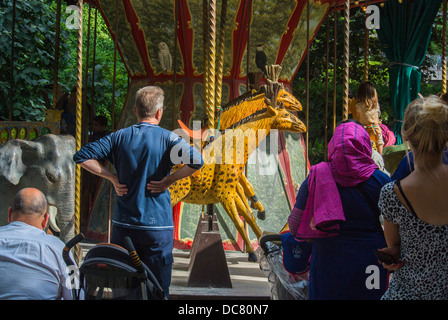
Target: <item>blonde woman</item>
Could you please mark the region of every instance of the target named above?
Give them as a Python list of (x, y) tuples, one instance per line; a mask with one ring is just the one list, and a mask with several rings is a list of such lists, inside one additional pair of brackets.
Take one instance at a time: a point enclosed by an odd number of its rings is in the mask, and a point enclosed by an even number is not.
[(379, 202), (379, 207), (384, 217), (384, 229), (387, 247), (380, 250), (391, 255), (395, 258), (396, 263), (389, 264), (383, 263), (384, 268), (394, 272), (389, 287), (382, 299), (411, 299), (415, 300), (434, 299), (448, 299), (448, 166), (442, 163), (442, 156), (444, 148), (448, 141), (448, 106), (436, 96), (425, 98), (421, 97), (411, 103), (405, 111), (402, 131), (402, 135), (413, 153), (415, 168), (413, 172), (403, 179), (386, 184), (382, 189)]

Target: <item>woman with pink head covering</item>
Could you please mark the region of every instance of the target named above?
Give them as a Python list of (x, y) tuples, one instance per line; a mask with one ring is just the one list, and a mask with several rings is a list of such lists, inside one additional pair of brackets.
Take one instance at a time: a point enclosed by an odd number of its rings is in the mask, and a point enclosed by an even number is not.
[(313, 242), (310, 262), (309, 285), (309, 300), (352, 299), (379, 299), (386, 290), (387, 274), (380, 266), (373, 250), (381, 248), (385, 242), (379, 217), (378, 203), (380, 191), (383, 185), (391, 181), (387, 175), (379, 170), (372, 158), (372, 150), (369, 134), (357, 121), (347, 121), (337, 126), (328, 147), (328, 161), (312, 166), (308, 177), (302, 184), (296, 198), (296, 203), (288, 219), (291, 234), (298, 240), (307, 240)]

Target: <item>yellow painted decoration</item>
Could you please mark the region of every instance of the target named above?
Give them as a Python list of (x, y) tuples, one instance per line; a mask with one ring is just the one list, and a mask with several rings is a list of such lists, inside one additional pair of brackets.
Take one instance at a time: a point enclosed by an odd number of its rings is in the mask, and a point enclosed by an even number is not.
[(11, 139), (16, 139), (18, 134), (18, 129), (17, 127), (13, 127), (11, 130)]
[[(266, 85), (259, 91), (247, 93), (228, 103), (215, 115), (215, 127), (222, 131), (237, 124), (242, 120), (255, 114), (267, 108), (266, 99), (266, 93), (270, 88)], [(255, 195), (254, 189), (243, 173), (241, 176), (237, 190), (241, 193), (241, 198), (246, 208), (251, 208), (256, 209), (260, 215), (264, 215), (265, 211), (262, 204)], [(297, 112), (302, 111), (302, 105), (293, 95), (281, 87), (278, 92), (277, 99), (277, 103), (282, 104), (286, 110)], [(182, 121), (178, 120), (179, 125), (190, 138), (200, 140), (208, 128), (203, 128), (199, 131), (190, 130)], [(193, 178), (199, 176), (199, 171), (193, 174)], [(205, 140), (200, 147), (203, 148)], [(252, 202), (249, 207), (248, 201)]]
[(27, 129), (24, 127), (23, 126), (20, 130), (19, 137), (21, 139), (25, 139), (27, 134)]
[[(220, 135), (212, 142), (205, 147), (203, 151), (204, 165), (197, 175), (184, 178), (171, 185), (169, 189), (171, 194), (172, 206), (176, 205), (179, 201), (203, 205), (221, 203), (242, 237), (246, 245), (246, 251), (249, 253), (254, 251), (242, 221), (239, 217), (240, 213), (259, 239), (262, 233), (256, 222), (252, 213), (243, 200), (243, 192), (240, 182), (244, 172), (244, 167), (249, 157), (259, 144), (269, 133), (272, 128), (280, 131), (305, 132), (306, 128), (302, 121), (282, 107), (276, 109), (267, 104), (266, 111), (257, 115), (251, 120), (240, 125), (234, 130), (229, 130)], [(222, 155), (222, 161), (216, 161), (218, 152)], [(243, 149), (234, 140), (243, 142)], [(227, 138), (230, 142), (226, 143)]]

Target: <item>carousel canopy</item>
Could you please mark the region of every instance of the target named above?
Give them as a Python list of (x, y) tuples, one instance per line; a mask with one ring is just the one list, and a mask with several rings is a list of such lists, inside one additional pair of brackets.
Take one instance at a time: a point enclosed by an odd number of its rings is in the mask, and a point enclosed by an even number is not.
[[(111, 35), (117, 42), (119, 52), (131, 79), (135, 82), (150, 84), (156, 83), (170, 92), (176, 83), (176, 101), (173, 116), (188, 124), (192, 118), (200, 119), (205, 115), (201, 112), (203, 101), (204, 49), (204, 31), (206, 36), (208, 31), (204, 26), (203, 0), (177, 0), (173, 1), (159, 0), (92, 0), (87, 2), (99, 9), (109, 29)], [(260, 72), (263, 65), (278, 64), (282, 66), (281, 80), (288, 88), (304, 58), (307, 46), (307, 1), (287, 0), (272, 1), (262, 0), (230, 0), (216, 2), (216, 45), (224, 41), (224, 56), (215, 63), (223, 63), (222, 103), (229, 101), (246, 92), (247, 73)], [(309, 41), (311, 42), (327, 12), (336, 1), (322, 0), (309, 0)], [(172, 130), (174, 119), (166, 118), (162, 125)], [(218, 37), (221, 27), (225, 27), (224, 38)], [(167, 97), (167, 107), (174, 103), (171, 97)], [(124, 122), (119, 126), (127, 126)]]

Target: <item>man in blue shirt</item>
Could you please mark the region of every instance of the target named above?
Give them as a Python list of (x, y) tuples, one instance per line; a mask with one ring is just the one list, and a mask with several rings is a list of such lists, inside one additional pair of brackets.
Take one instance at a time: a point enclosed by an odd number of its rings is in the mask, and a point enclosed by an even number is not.
[[(173, 259), (172, 253), (173, 245), (173, 223), (170, 193), (168, 187), (176, 181), (192, 174), (204, 165), (200, 152), (191, 146), (177, 135), (158, 126), (163, 114), (164, 92), (160, 87), (148, 86), (137, 91), (135, 100), (134, 111), (138, 120), (137, 124), (117, 131), (106, 136), (81, 148), (74, 156), (74, 161), (85, 169), (110, 181), (113, 185), (117, 195), (117, 200), (112, 221), (113, 225), (111, 242), (122, 245), (124, 236), (130, 236), (141, 259), (154, 274), (168, 297)], [(105, 159), (114, 165), (116, 175), (100, 163), (100, 159)], [(179, 164), (180, 159), (184, 159), (183, 166), (171, 175), (170, 170), (174, 165)], [(154, 183), (157, 189), (151, 189)]]
[(48, 219), (47, 202), (42, 192), (34, 188), (26, 188), (19, 191), (14, 198), (13, 204), (8, 211), (8, 220), (9, 224), (0, 228), (0, 300), (55, 300), (59, 299), (72, 300), (72, 295), (70, 287), (67, 283), (68, 273), (67, 267), (63, 259), (62, 254), (65, 244), (57, 238), (44, 232)]

